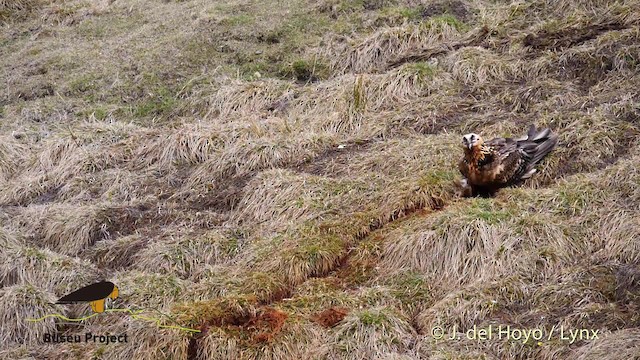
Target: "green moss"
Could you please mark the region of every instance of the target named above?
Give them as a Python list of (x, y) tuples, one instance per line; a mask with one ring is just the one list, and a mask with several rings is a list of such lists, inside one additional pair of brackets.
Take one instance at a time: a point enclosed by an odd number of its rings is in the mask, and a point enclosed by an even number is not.
[(277, 297), (288, 292), (287, 283), (281, 274), (267, 273), (260, 271), (254, 271), (244, 277), (238, 288), (239, 294), (252, 295), (261, 301), (266, 301), (275, 297)]
[(451, 226), (455, 226), (455, 224), (468, 224), (474, 221), (482, 221), (487, 224), (494, 225), (514, 218), (514, 214), (518, 212), (517, 208), (512, 208), (506, 207), (506, 204), (496, 204), (494, 199), (482, 198), (474, 198), (465, 202), (464, 206), (456, 206), (445, 211), (440, 214), (432, 227), (433, 230), (446, 231)]
[(416, 21), (422, 19), (422, 7), (402, 7), (393, 6), (382, 8), (379, 13), (380, 18), (386, 20), (391, 23), (399, 23), (404, 20), (412, 21)]
[(92, 19), (89, 19), (82, 22), (78, 25), (78, 34), (88, 38), (95, 39), (101, 39), (107, 37), (107, 35), (111, 35), (111, 33), (107, 23), (103, 21), (100, 21)]
[(406, 305), (411, 306), (417, 303), (423, 303), (430, 300), (432, 296), (432, 292), (428, 281), (423, 274), (412, 271), (408, 271), (396, 275), (390, 280), (388, 284), (391, 288), (391, 291), (394, 297), (398, 299)]
[(468, 30), (468, 26), (463, 22), (452, 15), (448, 14), (445, 14), (431, 17), (427, 23), (425, 23), (426, 26), (438, 29), (442, 29), (442, 25), (447, 25), (452, 27), (461, 32)]
[(557, 199), (559, 203), (556, 209), (560, 212), (567, 215), (574, 215), (582, 212), (587, 206), (591, 204), (591, 197), (589, 192), (583, 187), (565, 186), (557, 190)]
[(170, 90), (166, 88), (158, 88), (153, 95), (139, 102), (131, 108), (132, 115), (139, 118), (152, 116), (167, 115), (176, 108), (178, 101)]
[(109, 110), (103, 107), (96, 107), (94, 108), (90, 108), (86, 110), (80, 111), (77, 113), (78, 117), (85, 118), (87, 118), (93, 115), (97, 120), (104, 120), (108, 117), (109, 113)]
[(78, 77), (74, 79), (69, 82), (69, 95), (76, 95), (96, 91), (98, 88), (98, 80), (96, 76), (92, 74), (86, 74)]
[(466, 210), (464, 215), (471, 220), (475, 220), (476, 219), (481, 220), (489, 224), (496, 224), (506, 220), (512, 218), (513, 214), (507, 209), (499, 208), (492, 199), (474, 198), (470, 203)]
[(233, 15), (223, 19), (220, 21), (220, 25), (227, 26), (234, 26), (247, 25), (255, 22), (255, 18), (246, 14), (239, 14), (237, 15)]
[(381, 309), (380, 311), (376, 310), (371, 310), (367, 309), (362, 311), (358, 313), (358, 317), (360, 321), (363, 325), (370, 326), (378, 328), (384, 327), (389, 321), (388, 317)]
[(298, 59), (288, 66), (283, 71), (285, 76), (291, 76), (295, 77), (298, 81), (317, 81), (323, 79), (329, 78), (329, 67), (321, 61), (313, 60), (315, 61), (310, 61), (303, 59)]
[(148, 297), (159, 299), (177, 299), (179, 295), (183, 292), (181, 281), (176, 275), (162, 274), (147, 274), (145, 273), (128, 279), (129, 284), (126, 285), (127, 293), (134, 298), (144, 299)]
[(418, 62), (409, 64), (405, 67), (405, 71), (410, 74), (417, 76), (419, 80), (424, 81), (432, 79), (436, 73), (436, 68), (428, 63), (424, 62)]
[(338, 257), (344, 250), (344, 243), (339, 236), (321, 230), (315, 227), (303, 227), (299, 233), (300, 238), (295, 248), (287, 253), (283, 255), (286, 260), (308, 262), (313, 269), (313, 264), (331, 257)]
[(436, 186), (440, 186), (448, 182), (455, 180), (458, 175), (456, 171), (452, 170), (434, 170), (420, 177), (418, 181), (419, 186), (426, 188)]
[(25, 257), (34, 258), (40, 260), (44, 260), (46, 259), (46, 255), (40, 250), (36, 248), (32, 247), (28, 247), (24, 248)]

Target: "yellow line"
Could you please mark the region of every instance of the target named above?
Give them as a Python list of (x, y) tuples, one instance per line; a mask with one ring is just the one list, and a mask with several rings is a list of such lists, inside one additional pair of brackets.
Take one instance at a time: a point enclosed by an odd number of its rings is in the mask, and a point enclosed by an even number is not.
[(68, 318), (60, 314), (49, 314), (37, 319), (26, 319), (26, 321), (33, 322), (38, 322), (50, 317), (57, 317), (67, 321), (77, 322), (78, 321), (83, 321), (98, 315), (98, 313), (95, 313), (88, 316), (81, 318), (76, 318), (78, 319), (72, 318)]
[[(155, 322), (158, 327), (161, 328), (177, 329), (189, 332), (193, 332), (197, 333), (201, 332), (200, 330), (178, 326), (164, 325), (160, 323), (160, 319), (146, 317), (139, 314), (145, 310), (118, 309), (106, 309), (105, 312), (126, 312), (130, 314), (132, 318), (137, 319)], [(57, 317), (64, 320), (74, 322), (83, 321), (93, 317), (99, 315), (99, 313), (94, 313), (90, 315), (85, 317), (74, 319), (76, 318), (68, 318), (60, 314), (49, 314), (37, 319), (31, 319), (29, 318), (25, 321), (34, 322), (38, 322), (51, 317)]]

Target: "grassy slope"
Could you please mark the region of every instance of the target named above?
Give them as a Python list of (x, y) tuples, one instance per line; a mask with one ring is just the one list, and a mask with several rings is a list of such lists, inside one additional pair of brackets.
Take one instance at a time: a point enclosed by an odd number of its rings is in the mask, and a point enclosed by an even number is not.
[[(287, 1), (21, 0), (0, 2), (0, 57), (4, 90), (0, 95), (0, 258), (0, 340), (6, 345), (0, 357), (221, 359), (226, 358), (448, 358), (526, 359), (530, 358), (627, 359), (640, 353), (639, 279), (640, 123), (640, 1), (537, 1), (530, 2), (361, 0)], [(459, 199), (455, 194), (459, 135), (472, 130), (490, 136), (518, 135), (531, 123), (554, 128), (561, 142), (531, 182), (490, 199)], [(180, 324), (205, 330), (198, 337), (117, 314), (91, 318), (83, 327), (48, 320), (32, 325), (22, 319), (56, 312), (75, 317), (87, 309), (49, 304), (66, 292), (103, 277), (120, 285), (122, 306), (159, 308)], [(434, 325), (464, 329), (491, 324), (550, 330), (553, 326), (600, 329), (601, 339), (570, 344), (556, 339), (540, 344), (504, 341), (435, 341), (428, 335)], [(41, 335), (55, 331), (128, 333), (131, 343), (118, 345), (42, 345)]]

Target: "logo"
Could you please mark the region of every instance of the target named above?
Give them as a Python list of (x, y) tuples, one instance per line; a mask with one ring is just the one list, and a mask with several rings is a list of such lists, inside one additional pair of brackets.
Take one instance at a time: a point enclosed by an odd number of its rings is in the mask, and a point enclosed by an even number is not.
[[(125, 313), (129, 315), (134, 319), (155, 322), (159, 328), (168, 328), (195, 333), (201, 332), (200, 330), (174, 325), (166, 325), (162, 323), (160, 319), (143, 315), (145, 311), (150, 310), (163, 315), (164, 317), (173, 321), (171, 317), (161, 312), (157, 309), (139, 309), (117, 308), (107, 308), (107, 304), (111, 305), (120, 295), (120, 290), (114, 283), (107, 281), (102, 281), (82, 287), (58, 299), (57, 304), (74, 304), (89, 303), (93, 312), (86, 316), (79, 318), (69, 318), (61, 314), (49, 314), (37, 319), (25, 319), (30, 322), (39, 322), (51, 317), (55, 317), (66, 321), (75, 322), (81, 322), (93, 317), (106, 313), (117, 312)], [(80, 342), (81, 337), (65, 336), (57, 334), (45, 334), (44, 338), (45, 342)], [(98, 335), (94, 336), (90, 333), (87, 333), (86, 339), (91, 338), (95, 342)], [(125, 343), (127, 340), (126, 334), (118, 337), (118, 339), (123, 338)], [(110, 338), (108, 335), (99, 337), (104, 337), (108, 343)]]
[(106, 281), (103, 281), (83, 287), (64, 296), (57, 301), (57, 304), (90, 303), (93, 312), (98, 313), (103, 313), (105, 310), (105, 302), (107, 299), (114, 300), (118, 298), (119, 292), (118, 287), (111, 282)]

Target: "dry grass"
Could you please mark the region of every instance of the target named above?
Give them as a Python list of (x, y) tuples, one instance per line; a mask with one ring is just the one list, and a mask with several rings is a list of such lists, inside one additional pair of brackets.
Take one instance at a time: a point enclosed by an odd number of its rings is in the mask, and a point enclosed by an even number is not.
[(61, 308), (57, 305), (52, 305), (56, 300), (55, 296), (50, 293), (39, 289), (29, 284), (20, 285), (4, 286), (0, 291), (0, 303), (4, 304), (0, 316), (2, 323), (0, 327), (3, 342), (10, 345), (23, 343), (32, 344), (36, 344), (40, 342), (44, 334), (54, 332), (56, 328), (55, 321), (51, 318), (45, 320), (37, 323), (30, 323), (24, 320), (27, 318), (38, 318), (53, 312), (60, 312)]
[(460, 37), (461, 22), (454, 17), (437, 17), (419, 24), (411, 24), (390, 28), (385, 28), (350, 46), (341, 53), (332, 53), (329, 57), (336, 60), (332, 65), (338, 73), (349, 72), (360, 73), (381, 70), (392, 60), (409, 49), (424, 48), (437, 44), (440, 46)]
[(373, 308), (357, 311), (347, 316), (336, 328), (334, 335), (334, 351), (333, 356), (340, 358), (358, 359), (369, 358), (392, 352), (404, 352), (409, 347), (415, 335), (415, 331), (406, 319), (389, 308)]
[[(0, 2), (0, 62), (7, 70), (0, 75), (5, 88), (0, 97), (0, 287), (2, 358), (267, 359), (295, 358), (472, 359), (630, 358), (637, 353), (639, 232), (640, 97), (637, 88), (640, 77), (640, 3), (636, 0), (610, 2), (537, 0), (528, 2), (440, 1), (265, 1), (34, 1)], [(474, 131), (486, 137), (520, 136), (531, 123), (554, 129), (560, 142), (532, 179), (519, 188), (501, 190), (494, 198), (458, 198), (456, 192), (460, 134)], [(142, 308), (161, 318), (161, 324), (195, 327), (203, 333), (191, 334), (118, 313), (102, 314), (79, 325), (51, 319), (33, 324), (21, 320), (54, 312), (81, 317), (89, 306), (52, 306), (56, 298), (102, 277), (119, 285), (118, 307)], [(600, 329), (601, 339), (575, 343), (548, 341), (542, 345), (494, 340), (435, 341), (428, 333), (433, 326), (467, 328), (492, 324), (549, 330), (553, 326)], [(39, 340), (44, 332), (74, 333), (128, 333), (130, 343), (105, 346), (45, 345)]]

